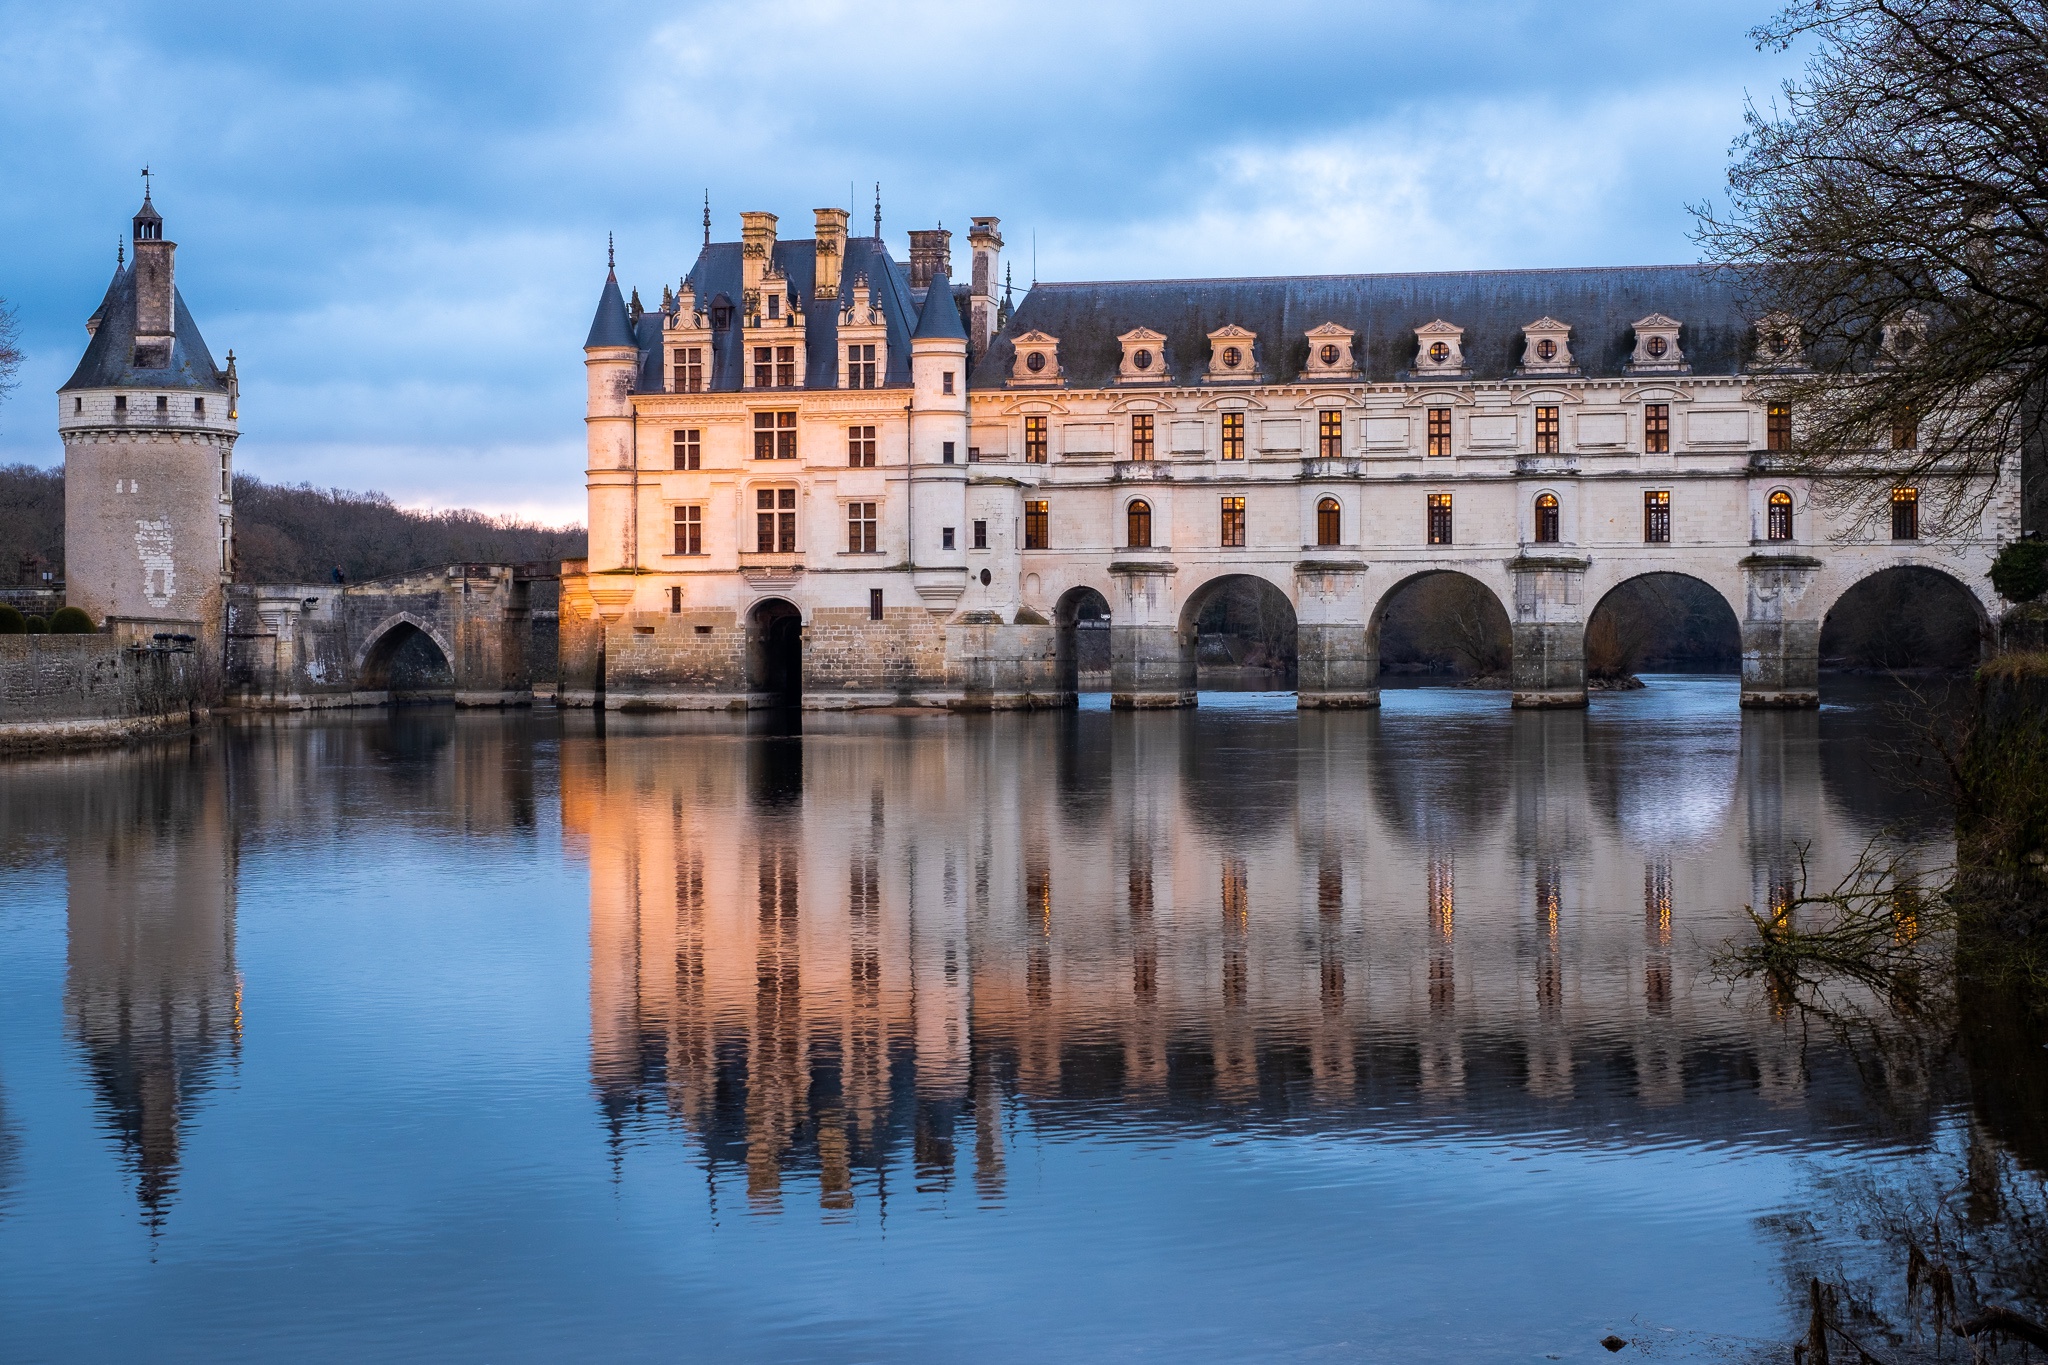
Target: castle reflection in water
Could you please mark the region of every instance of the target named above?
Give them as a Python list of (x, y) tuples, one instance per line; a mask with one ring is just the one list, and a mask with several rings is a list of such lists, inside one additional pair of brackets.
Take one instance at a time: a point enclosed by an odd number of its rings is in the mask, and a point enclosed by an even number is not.
[[(970, 1178), (984, 1197), (1003, 1190), (1006, 1133), (1167, 1125), (1405, 1126), (1449, 1119), (1483, 1128), (1788, 1140), (1869, 1123), (1854, 1068), (1710, 974), (1715, 949), (1793, 885), (1802, 846), (1829, 883), (1895, 810), (1865, 765), (1861, 735), (1824, 736), (1817, 715), (1629, 712), (1508, 714), (1455, 696), (1415, 714), (1279, 713), (1076, 714), (957, 719), (805, 716), (800, 737), (716, 722), (621, 720), (565, 738), (560, 761), (564, 835), (590, 865), (592, 1071), (616, 1142), (688, 1140), (768, 1210), (791, 1196), (846, 1210), (863, 1188), (883, 1194), (907, 1144), (921, 1189)], [(1894, 1076), (1890, 1112), (1913, 1112), (1914, 1076)]]

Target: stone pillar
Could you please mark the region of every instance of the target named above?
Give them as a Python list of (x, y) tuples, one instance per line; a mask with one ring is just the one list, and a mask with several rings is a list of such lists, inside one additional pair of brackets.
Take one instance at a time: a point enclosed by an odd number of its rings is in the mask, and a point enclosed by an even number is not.
[(1367, 624), (1366, 565), (1357, 561), (1302, 561), (1296, 564), (1297, 602), (1297, 704), (1300, 709), (1374, 708), (1380, 704), (1378, 651)]
[(1509, 563), (1514, 579), (1511, 681), (1513, 706), (1520, 708), (1584, 707), (1587, 702), (1584, 644), (1585, 626), (1584, 577), (1589, 561), (1574, 558), (1523, 556)]
[(1819, 641), (1821, 622), (1805, 615), (1800, 606), (1821, 564), (1810, 556), (1754, 554), (1741, 561), (1745, 582), (1745, 612), (1741, 635), (1743, 651), (1741, 705), (1746, 708), (1818, 707)]
[(1111, 563), (1114, 597), (1111, 606), (1111, 704), (1114, 709), (1148, 709), (1193, 706), (1196, 699), (1195, 653), (1192, 641), (1182, 641), (1178, 619), (1179, 605), (1172, 585), (1176, 567), (1161, 560)]

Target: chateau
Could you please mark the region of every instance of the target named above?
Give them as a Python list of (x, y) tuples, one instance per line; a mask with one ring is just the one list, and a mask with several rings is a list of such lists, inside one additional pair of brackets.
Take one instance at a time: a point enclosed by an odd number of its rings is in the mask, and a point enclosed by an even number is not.
[(1113, 704), (1135, 708), (1193, 704), (1196, 620), (1221, 586), (1256, 578), (1284, 597), (1295, 618), (1301, 707), (1376, 705), (1379, 624), (1392, 597), (1420, 575), (1454, 571), (1490, 588), (1512, 622), (1515, 705), (1583, 705), (1585, 625), (1604, 593), (1643, 573), (1684, 573), (1715, 588), (1741, 622), (1745, 706), (1815, 705), (1821, 621), (1858, 581), (1905, 564), (1935, 569), (1964, 586), (1988, 620), (1990, 556), (2019, 529), (2016, 473), (1968, 535), (1922, 539), (1916, 488), (1895, 488), (1889, 523), (1872, 530), (1830, 522), (1784, 459), (1798, 415), (1759, 396), (1756, 375), (1801, 364), (1798, 336), (1743, 313), (1735, 277), (1698, 266), (1035, 284), (1011, 312), (996, 217), (972, 218), (968, 282), (953, 284), (950, 232), (913, 231), (907, 266), (876, 236), (849, 237), (846, 210), (820, 208), (810, 240), (781, 240), (774, 213), (743, 213), (740, 242), (711, 243), (652, 309), (607, 276), (586, 345), (590, 560), (564, 571), (562, 701), (619, 708), (917, 705), (993, 708), (1071, 705), (1076, 690), (1075, 621), (1109, 619)]

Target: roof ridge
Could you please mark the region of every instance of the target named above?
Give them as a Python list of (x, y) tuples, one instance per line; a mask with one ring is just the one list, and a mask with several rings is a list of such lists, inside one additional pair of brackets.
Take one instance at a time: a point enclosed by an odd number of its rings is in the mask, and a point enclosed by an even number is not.
[(1371, 280), (1521, 275), (1719, 269), (1728, 267), (1717, 263), (1696, 262), (1641, 265), (1525, 267), (1430, 271), (1363, 272), (1254, 276), (1183, 277), (1051, 281), (1041, 280), (1031, 285), (1031, 289), (1094, 287), (1113, 285), (1175, 285), (1237, 283), (1265, 283), (1301, 280)]

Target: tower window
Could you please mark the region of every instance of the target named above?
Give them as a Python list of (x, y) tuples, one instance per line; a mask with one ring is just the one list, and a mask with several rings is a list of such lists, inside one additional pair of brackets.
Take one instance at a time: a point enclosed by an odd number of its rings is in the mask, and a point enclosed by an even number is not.
[(1335, 497), (1324, 497), (1317, 503), (1317, 545), (1323, 547), (1341, 545), (1341, 506)]
[(1783, 403), (1771, 403), (1766, 408), (1766, 438), (1767, 450), (1771, 452), (1789, 452), (1792, 448), (1792, 422), (1790, 405)]
[(1452, 495), (1448, 493), (1432, 493), (1427, 496), (1427, 540), (1430, 545), (1449, 545), (1453, 543), (1453, 518)]
[(114, 402), (114, 410), (117, 416), (125, 416), (127, 411), (127, 397), (124, 395), (116, 395)]
[(849, 467), (860, 468), (873, 468), (876, 464), (876, 427), (872, 425), (857, 425), (848, 427), (848, 449)]
[(1431, 457), (1448, 457), (1451, 453), (1451, 425), (1452, 411), (1448, 406), (1428, 409), (1427, 442), (1427, 455)]
[(947, 371), (942, 373), (942, 393), (948, 395), (955, 393), (955, 372)]
[(955, 463), (955, 442), (945, 440), (942, 444), (942, 463), (950, 465)]
[(1131, 502), (1127, 509), (1127, 545), (1131, 548), (1149, 548), (1152, 543), (1152, 511), (1148, 502), (1141, 499)]
[(699, 555), (703, 554), (702, 539), (703, 509), (697, 505), (676, 506), (673, 515), (674, 537), (674, 555)]
[(1242, 460), (1245, 456), (1245, 413), (1232, 411), (1222, 413), (1221, 458), (1225, 460)]
[(1049, 548), (1049, 502), (1041, 500), (1034, 500), (1025, 502), (1024, 513), (1024, 548), (1028, 550), (1043, 550)]
[(797, 548), (796, 537), (797, 530), (796, 488), (778, 488), (757, 489), (757, 553), (795, 553)]
[(205, 416), (205, 401), (204, 397), (194, 398), (194, 417), (203, 419)]
[(1772, 541), (1790, 541), (1793, 537), (1793, 499), (1787, 491), (1777, 490), (1770, 495), (1767, 504), (1767, 538)]
[(1152, 461), (1154, 457), (1154, 416), (1148, 413), (1133, 414), (1131, 425), (1131, 460), (1136, 461)]
[(169, 400), (167, 395), (158, 395), (156, 398), (156, 410), (159, 415), (167, 416), (169, 408)]
[(83, 405), (82, 401), (82, 397), (74, 397), (74, 414), (81, 414)]
[(1644, 429), (1645, 453), (1670, 453), (1670, 413), (1668, 403), (1645, 404)]
[(695, 471), (701, 469), (701, 432), (697, 429), (680, 429), (672, 432), (673, 467), (677, 470)]
[(1221, 498), (1221, 525), (1220, 544), (1224, 547), (1236, 548), (1245, 546), (1246, 526), (1245, 499), (1240, 496)]
[(755, 412), (754, 417), (754, 459), (795, 459), (797, 454), (796, 435), (796, 411), (780, 411), (776, 412)]
[(855, 389), (873, 389), (877, 387), (876, 347), (873, 343), (848, 345), (848, 387)]
[(699, 392), (703, 390), (702, 347), (679, 348), (674, 352), (673, 385), (675, 392)]
[(972, 522), (972, 545), (974, 549), (984, 550), (988, 548), (986, 520), (978, 519)]
[(1024, 420), (1024, 459), (1030, 463), (1046, 463), (1048, 450), (1047, 419), (1043, 416), (1027, 416)]
[(1337, 409), (1327, 409), (1320, 412), (1318, 417), (1319, 455), (1323, 458), (1335, 458), (1341, 455), (1342, 411)]
[(1670, 513), (1670, 492), (1661, 490), (1644, 492), (1644, 542), (1652, 544), (1669, 543), (1671, 538)]
[(875, 553), (877, 548), (877, 505), (873, 500), (848, 503), (848, 553)]
[(1895, 487), (1891, 494), (1891, 525), (1892, 539), (1896, 541), (1909, 541), (1918, 539), (1917, 489), (1910, 487)]
[(1539, 543), (1557, 543), (1560, 539), (1560, 505), (1557, 496), (1548, 492), (1538, 495), (1535, 504), (1535, 540)]
[(952, 550), (956, 548), (956, 539), (955, 528), (949, 526), (941, 528), (942, 534), (942, 540), (941, 549), (946, 550)]
[(1535, 407), (1535, 453), (1539, 455), (1557, 455), (1560, 449), (1559, 426), (1559, 407), (1546, 405)]

